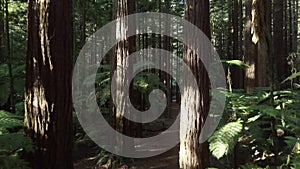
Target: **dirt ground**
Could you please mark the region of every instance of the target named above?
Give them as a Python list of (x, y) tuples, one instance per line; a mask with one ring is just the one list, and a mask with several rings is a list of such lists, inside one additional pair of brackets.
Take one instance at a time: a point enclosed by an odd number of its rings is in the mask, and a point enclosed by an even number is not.
[[(134, 162), (128, 163), (129, 164), (124, 164), (120, 167), (114, 169), (177, 169), (178, 167), (178, 152), (179, 146), (177, 146), (167, 152), (157, 156), (141, 159), (135, 159)], [(81, 146), (80, 150), (79, 152), (75, 154), (77, 159), (74, 162), (74, 168), (77, 169), (105, 169), (105, 167), (103, 167), (97, 166), (98, 157), (95, 150), (92, 149), (88, 147)]]
[[(162, 154), (153, 157), (138, 159), (134, 159), (133, 162), (129, 162), (124, 164), (120, 167), (114, 169), (178, 169), (179, 167), (178, 160), (179, 144), (170, 150)], [(97, 166), (97, 162), (99, 158), (96, 145), (90, 146), (84, 142), (77, 141), (74, 152), (74, 169), (106, 169), (103, 167)], [(158, 127), (159, 125), (151, 125), (147, 127), (147, 131), (146, 135), (154, 135), (169, 127), (174, 121), (177, 118), (179, 106), (174, 104), (171, 108), (172, 115), (170, 114), (168, 119), (164, 122), (164, 127)], [(168, 140), (166, 138), (165, 144), (168, 144)]]

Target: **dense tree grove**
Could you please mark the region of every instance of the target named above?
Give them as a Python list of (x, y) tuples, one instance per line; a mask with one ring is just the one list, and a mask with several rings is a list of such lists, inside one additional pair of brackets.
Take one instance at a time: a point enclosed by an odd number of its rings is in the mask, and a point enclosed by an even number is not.
[[(299, 31), (300, 21), (299, 0), (139, 0), (0, 0), (0, 163), (0, 169), (21, 169), (33, 168), (37, 169), (106, 168), (170, 168), (193, 169), (216, 168), (224, 169), (281, 168), (300, 169), (300, 35)], [(99, 66), (96, 77), (87, 77), (78, 80), (84, 84), (91, 84), (95, 86), (95, 94), (91, 93), (90, 97), (95, 98), (103, 115), (112, 128), (126, 137), (147, 138), (160, 134), (167, 130), (181, 113), (187, 113), (188, 131), (179, 144), (164, 154), (147, 158), (137, 159), (121, 157), (106, 151), (104, 147), (100, 147), (89, 137), (81, 126), (72, 104), (72, 71), (78, 55), (93, 34), (102, 27), (116, 18), (116, 28), (110, 36), (120, 40), (111, 48)], [(178, 39), (162, 34), (170, 31), (174, 36), (193, 31), (176, 25), (176, 21), (159, 22), (153, 18), (149, 21), (139, 20), (134, 24), (121, 20), (124, 16), (143, 12), (158, 12), (171, 14), (184, 19), (201, 29), (211, 42), (220, 57), (225, 73), (227, 88), (218, 89), (226, 96), (225, 109), (218, 127), (206, 142), (199, 144), (199, 137), (208, 114), (212, 96), (210, 80), (200, 55)], [(198, 84), (198, 89), (190, 88), (190, 82), (184, 81), (184, 91), (180, 90), (181, 79), (177, 79), (163, 70), (149, 68), (140, 72), (130, 81), (125, 73), (131, 73), (144, 65), (130, 65), (126, 59), (133, 53), (152, 48), (163, 49), (182, 59), (189, 67)], [(149, 123), (136, 123), (123, 116), (122, 110), (128, 110), (128, 106), (132, 106), (141, 111), (149, 110), (151, 106), (149, 96), (154, 89), (160, 89), (165, 93), (167, 104), (165, 109), (159, 118)], [(183, 71), (178, 68), (180, 62), (160, 56), (159, 64), (177, 75), (182, 75)], [(129, 86), (129, 94), (132, 105), (127, 105), (120, 110), (113, 103), (111, 93), (122, 99), (125, 93), (124, 86)], [(121, 151), (129, 148), (134, 152), (141, 150), (143, 145), (136, 146), (135, 142), (124, 142), (122, 137), (110, 141), (120, 143)], [(156, 26), (162, 33), (138, 33), (138, 29), (147, 24)], [(111, 91), (111, 78), (117, 67), (127, 67), (117, 75), (116, 91)], [(128, 30), (135, 30), (136, 35), (128, 37)], [(204, 51), (203, 46), (197, 46), (195, 50)], [(152, 54), (142, 53), (148, 57), (153, 60)], [(95, 59), (88, 62), (96, 63)], [(102, 129), (96, 128), (95, 133)], [(196, 112), (190, 111), (197, 108)]]

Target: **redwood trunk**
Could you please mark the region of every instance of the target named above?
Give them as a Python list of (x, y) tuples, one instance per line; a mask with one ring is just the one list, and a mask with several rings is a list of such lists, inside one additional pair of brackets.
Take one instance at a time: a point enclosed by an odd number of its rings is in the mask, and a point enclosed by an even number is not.
[[(121, 97), (115, 100), (122, 100), (126, 97), (124, 95), (124, 91), (129, 89), (124, 89), (124, 85), (130, 83), (127, 73), (132, 73), (133, 69), (132, 65), (128, 64), (125, 59), (135, 50), (135, 37), (125, 38), (127, 29), (135, 29), (132, 25), (128, 25), (128, 22), (125, 20), (121, 20), (117, 22), (117, 28), (125, 28), (123, 29), (117, 29), (120, 30), (116, 32), (117, 39), (122, 39), (117, 45), (115, 49), (115, 58), (113, 59), (115, 63), (113, 70), (117, 67), (127, 68), (128, 72), (124, 71), (118, 71), (116, 79), (116, 97)], [(125, 135), (129, 136), (133, 134), (132, 127), (132, 122), (123, 117), (123, 113), (128, 110), (128, 105), (123, 105), (121, 110), (115, 109), (113, 112), (115, 127), (117, 131)], [(115, 0), (116, 16), (117, 18), (121, 18), (134, 12), (135, 8), (135, 0)], [(129, 143), (124, 142), (122, 137), (117, 139), (117, 143), (121, 146), (120, 151), (124, 151), (125, 148), (133, 148), (133, 142)], [(130, 94), (133, 90), (131, 87)], [(121, 69), (124, 70), (126, 69)]]
[(72, 0), (29, 0), (28, 29), (28, 42), (26, 62), (26, 88), (25, 93), (26, 109), (24, 122), (26, 133), (33, 139), (35, 152), (33, 165), (35, 169), (73, 169), (72, 152), (72, 103), (71, 98), (72, 50)]
[(257, 53), (256, 46), (252, 41), (251, 29), (252, 25), (252, 16), (251, 12), (252, 8), (252, 0), (246, 0), (246, 4), (245, 2), (246, 8), (245, 35), (245, 42), (244, 40), (245, 46), (245, 63), (249, 66), (245, 71), (245, 78), (244, 87), (247, 93), (248, 92), (249, 93), (255, 86), (256, 88), (256, 75), (257, 69), (256, 71), (257, 64), (256, 66)]
[[(197, 82), (199, 86), (199, 96), (195, 96), (193, 89), (189, 90), (190, 89), (184, 91), (186, 97), (183, 97), (181, 101), (181, 105), (185, 105), (190, 104), (191, 100), (199, 100), (200, 104), (199, 109), (194, 113), (189, 111), (187, 122), (189, 130), (188, 129), (187, 134), (180, 144), (180, 151), (179, 160), (180, 168), (187, 169), (203, 169), (207, 167), (209, 162), (209, 151), (207, 142), (199, 145), (199, 136), (201, 132), (201, 129), (207, 116), (209, 105), (209, 79), (206, 70), (204, 66), (201, 62), (200, 56), (196, 55), (192, 50), (185, 46), (184, 56), (184, 60), (191, 70), (196, 78)], [(185, 0), (185, 18), (192, 23), (198, 27), (210, 38), (209, 10), (209, 0)], [(187, 109), (191, 109), (198, 106), (192, 106)], [(192, 103), (196, 105), (198, 103)], [(198, 98), (194, 98), (194, 96)]]

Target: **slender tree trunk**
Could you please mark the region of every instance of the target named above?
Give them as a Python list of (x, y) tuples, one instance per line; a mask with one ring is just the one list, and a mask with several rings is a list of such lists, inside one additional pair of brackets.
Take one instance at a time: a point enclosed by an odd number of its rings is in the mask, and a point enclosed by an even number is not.
[(245, 2), (246, 8), (246, 12), (245, 31), (245, 39), (244, 43), (245, 47), (245, 63), (249, 66), (245, 71), (245, 78), (244, 87), (247, 93), (248, 92), (249, 93), (250, 92), (252, 88), (256, 87), (256, 76), (257, 72), (256, 67), (257, 67), (256, 63), (257, 55), (257, 47), (252, 41), (251, 29), (252, 25), (252, 16), (251, 12), (252, 8), (252, 0), (246, 0), (246, 4)]
[[(171, 94), (171, 90), (170, 75), (168, 73), (164, 72), (163, 75), (164, 73), (163, 81), (166, 86), (166, 90), (167, 104), (168, 105), (166, 109), (167, 113), (167, 119), (170, 115), (170, 106), (172, 97)], [(170, 37), (164, 36), (164, 49), (171, 52), (171, 41)], [(166, 13), (170, 13), (171, 3), (170, 5), (170, 0), (166, 0), (165, 3), (164, 12)], [(163, 58), (163, 66), (170, 70), (170, 60), (168, 60), (165, 58)], [(165, 30), (166, 32), (170, 32), (170, 24), (172, 23), (167, 22), (166, 25)], [(166, 20), (169, 21), (169, 19)]]
[(8, 0), (6, 0), (5, 3), (6, 22), (6, 40), (7, 50), (6, 50), (8, 61), (9, 76), (10, 82), (10, 111), (13, 113), (15, 113), (15, 95), (14, 82), (14, 78), (12, 72), (12, 60), (11, 49), (10, 36), (9, 19), (8, 2)]
[[(244, 8), (243, 0), (239, 0), (239, 5), (238, 9), (239, 13), (239, 30), (239, 39), (238, 37), (239, 46), (238, 50), (239, 56), (238, 55), (239, 60), (244, 61), (245, 61), (244, 56), (243, 44), (244, 34), (243, 26), (244, 22), (244, 17), (243, 6)], [(239, 89), (243, 89), (244, 85), (244, 76), (245, 72), (244, 69), (240, 68), (238, 70), (238, 84), (237, 84)]]
[(0, 64), (5, 62), (5, 44), (4, 46), (5, 42), (5, 32), (4, 25), (5, 17), (4, 13), (5, 15), (4, 1), (1, 1), (0, 4)]
[(287, 66), (286, 56), (284, 56), (284, 52), (282, 49), (282, 48), (284, 45), (284, 37), (283, 26), (284, 28), (283, 21), (283, 1), (281, 0), (275, 0), (274, 7), (274, 53), (276, 60), (277, 70), (276, 72), (278, 79), (276, 80), (278, 84), (279, 83), (283, 80), (284, 80), (286, 74)]
[(28, 41), (26, 61), (26, 86), (25, 95), (26, 107), (24, 123), (26, 132), (33, 140), (35, 153), (33, 165), (35, 169), (73, 169), (72, 152), (72, 99), (71, 95), (72, 55), (72, 25), (72, 0), (29, 0), (28, 29)]
[[(209, 156), (208, 143), (199, 144), (199, 136), (201, 132), (201, 129), (207, 116), (209, 105), (209, 79), (206, 70), (204, 66), (201, 62), (200, 56), (196, 55), (192, 50), (185, 46), (184, 56), (184, 60), (189, 66), (195, 77), (197, 77), (197, 82), (199, 86), (200, 96), (195, 96), (193, 91), (198, 89), (192, 89), (188, 90), (188, 85), (190, 84), (185, 84), (187, 89), (181, 101), (181, 106), (188, 105), (187, 103), (191, 104), (191, 100), (198, 100), (200, 104), (199, 108), (196, 113), (188, 112), (188, 118), (186, 122), (188, 129), (187, 134), (180, 144), (180, 148), (179, 159), (180, 168), (187, 169), (203, 169), (209, 166)], [(210, 38), (210, 32), (209, 9), (209, 0), (185, 0), (185, 18), (189, 21), (194, 24), (198, 27)], [(192, 107), (187, 107), (186, 110), (194, 108)], [(194, 103), (196, 108), (196, 106), (198, 103)]]
[(287, 58), (289, 54), (288, 37), (288, 12), (287, 8), (288, 10), (288, 5), (287, 1), (283, 1), (283, 14), (284, 32), (283, 39), (284, 39), (283, 41), (284, 45), (282, 46), (283, 56), (285, 57), (281, 58), (281, 60), (285, 65), (284, 70), (282, 77), (282, 81), (287, 75), (288, 77), (290, 70), (289, 72), (289, 67), (287, 63)]
[(233, 34), (231, 33), (233, 29), (233, 28), (232, 24), (233, 25), (235, 21), (234, 20), (233, 11), (234, 1), (230, 1), (226, 2), (228, 3), (228, 9), (231, 9), (229, 10), (228, 11), (228, 18), (229, 22), (227, 30), (228, 34), (228, 38), (223, 38), (225, 36), (223, 32), (222, 35), (222, 39), (224, 39), (225, 42), (226, 40), (227, 46), (226, 52), (228, 56), (227, 55), (227, 59), (232, 59), (233, 51), (233, 44), (232, 46), (233, 40)]
[[(240, 46), (239, 41), (239, 19), (242, 19), (240, 18), (239, 17), (239, 0), (235, 0), (233, 1), (232, 16), (232, 28), (233, 26), (232, 40), (233, 40), (231, 44), (232, 44), (232, 53), (230, 58), (233, 60), (238, 60), (240, 59), (239, 46)], [(243, 87), (239, 85), (239, 84), (242, 79), (240, 79), (239, 75), (240, 71), (238, 67), (234, 66), (233, 66), (229, 69), (231, 69), (232, 79), (232, 87), (234, 88), (238, 88)]]
[(298, 21), (299, 15), (298, 10), (299, 6), (298, 5), (299, 1), (297, 0), (295, 0), (294, 3), (294, 20), (293, 18), (294, 25), (294, 29), (293, 27), (294, 33), (293, 31), (294, 36), (293, 37), (294, 45), (293, 49), (294, 48), (297, 53), (298, 50), (298, 46), (299, 46), (297, 42), (297, 40), (299, 32), (298, 27), (299, 29), (298, 25)]
[[(178, 85), (176, 85), (176, 103), (180, 103), (181, 101), (181, 93)], [(181, 58), (182, 58), (182, 51), (181, 48), (180, 50), (181, 46), (178, 40), (176, 40), (177, 52), (177, 56)], [(177, 69), (176, 72), (176, 74), (179, 78), (179, 74), (181, 73), (181, 70)], [(178, 27), (177, 29), (177, 33), (178, 35), (180, 31)], [(179, 61), (176, 62), (177, 66), (178, 68), (179, 66)]]
[(293, 0), (292, 3), (293, 3), (292, 14), (293, 17), (292, 22), (292, 36), (293, 46), (292, 48), (293, 52), (297, 52), (297, 40), (298, 28), (297, 23), (298, 25), (297, 20), (298, 15), (297, 10), (297, 2), (298, 2), (297, 0)]
[(80, 47), (81, 49), (84, 45), (86, 40), (86, 10), (87, 0), (80, 0), (81, 8), (81, 16), (80, 29), (81, 27), (80, 32), (81, 30), (80, 35)]

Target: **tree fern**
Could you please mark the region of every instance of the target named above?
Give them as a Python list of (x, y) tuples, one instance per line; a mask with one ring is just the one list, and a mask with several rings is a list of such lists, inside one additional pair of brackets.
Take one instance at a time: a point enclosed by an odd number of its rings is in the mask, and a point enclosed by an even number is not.
[(212, 153), (212, 155), (218, 159), (230, 153), (237, 141), (237, 138), (241, 132), (243, 127), (242, 122), (243, 121), (237, 120), (239, 121), (227, 123), (223, 126), (210, 137), (209, 142), (209, 148)]

